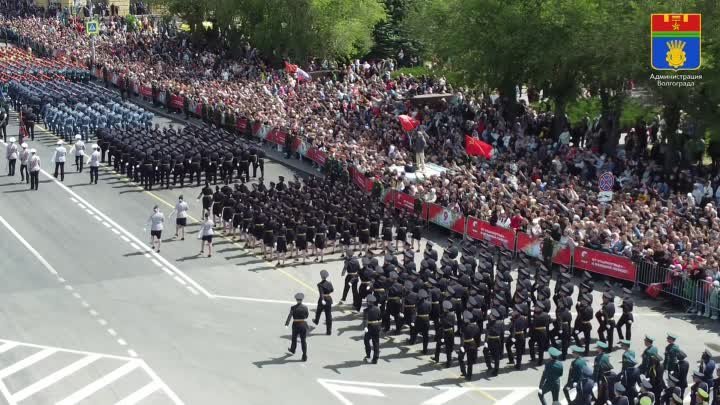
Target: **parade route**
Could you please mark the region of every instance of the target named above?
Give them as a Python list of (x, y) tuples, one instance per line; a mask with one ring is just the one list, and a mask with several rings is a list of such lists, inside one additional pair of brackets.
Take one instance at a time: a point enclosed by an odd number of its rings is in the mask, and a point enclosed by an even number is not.
[[(324, 263), (279, 267), (245, 248), (244, 243), (217, 236), (213, 258), (198, 255), (199, 187), (145, 190), (103, 165), (97, 186), (88, 184), (89, 173), (77, 173), (69, 157), (64, 182), (54, 179), (49, 158), (57, 138), (37, 125), (35, 142), (29, 142), (43, 160), (39, 191), (31, 191), (19, 176), (7, 177), (7, 159), (0, 163), (0, 273), (3, 280), (0, 290), (0, 391), (6, 404), (128, 404), (257, 405), (364, 404), (426, 405), (493, 404), (535, 404), (542, 367), (527, 364), (517, 372), (503, 358), (499, 377), (490, 377), (480, 355), (475, 380), (464, 382), (456, 365), (447, 370), (422, 354), (420, 345), (406, 345), (407, 334), (383, 338), (378, 365), (364, 363), (360, 316), (347, 305), (334, 306), (334, 335), (326, 337), (322, 323), (310, 333), (308, 363), (286, 352), (291, 331), (282, 326), (295, 293), (303, 291), (313, 316), (320, 270), (328, 270), (335, 289), (335, 302), (340, 301), (342, 260), (338, 254), (326, 255)], [(675, 332), (694, 369), (703, 349), (720, 350), (716, 323), (682, 314), (637, 295), (632, 341), (634, 351), (641, 353), (643, 334), (653, 335), (662, 352), (665, 331)], [(156, 203), (167, 216), (160, 254), (150, 249), (145, 224)], [(167, 218), (180, 194), (191, 204), (186, 241), (173, 240), (174, 218)], [(296, 174), (287, 167), (268, 160), (265, 165), (266, 182)], [(13, 113), (7, 134), (18, 137), (17, 116)], [(619, 369), (620, 350), (611, 355), (612, 364)]]

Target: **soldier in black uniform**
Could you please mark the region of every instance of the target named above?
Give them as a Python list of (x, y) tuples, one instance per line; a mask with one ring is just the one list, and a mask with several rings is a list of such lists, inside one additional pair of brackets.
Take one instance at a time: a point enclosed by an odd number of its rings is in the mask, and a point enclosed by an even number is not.
[[(567, 303), (563, 298), (557, 302), (556, 317), (554, 323), (554, 327), (552, 334), (555, 347), (559, 347), (561, 353), (560, 360), (565, 361), (567, 356), (567, 352), (570, 345), (570, 341), (572, 333), (572, 315), (569, 310), (565, 305)], [(556, 342), (559, 338), (560, 343)]]
[[(622, 340), (626, 339), (631, 341), (631, 332), (632, 324), (634, 321), (633, 311), (634, 307), (634, 303), (629, 289), (623, 289), (623, 301), (621, 305), (622, 314), (616, 326), (618, 334), (619, 339)], [(625, 334), (623, 334), (622, 329), (623, 326), (625, 326)]]
[(206, 180), (211, 181), (215, 186), (217, 183), (217, 174), (220, 163), (220, 157), (218, 151), (212, 151), (209, 155), (209, 159), (208, 164), (205, 171), (205, 176)]
[(605, 292), (602, 297), (602, 305), (600, 310), (596, 312), (595, 316), (599, 323), (598, 331), (598, 340), (608, 343), (608, 352), (612, 352), (613, 348), (613, 342), (615, 327), (615, 323), (614, 319), (615, 309), (613, 302), (614, 298), (611, 292)]
[(580, 333), (584, 333), (583, 341), (585, 349), (584, 355), (588, 356), (590, 352), (590, 338), (592, 326), (591, 324), (593, 316), (593, 312), (590, 303), (592, 299), (589, 293), (581, 296), (578, 302), (578, 314), (576, 318), (573, 333), (575, 345), (581, 346), (579, 337)]
[(452, 356), (452, 352), (454, 348), (455, 327), (456, 321), (456, 317), (453, 310), (453, 304), (449, 301), (443, 301), (442, 305), (443, 311), (440, 317), (439, 323), (440, 327), (439, 332), (436, 336), (436, 345), (434, 357), (435, 363), (440, 361), (441, 346), (443, 348), (446, 355), (446, 360), (445, 367), (448, 368), (451, 366)]
[(429, 341), (430, 317), (432, 306), (428, 292), (424, 289), (420, 289), (418, 293), (419, 302), (417, 305), (417, 312), (415, 326), (411, 331), (409, 344), (415, 344), (418, 333), (422, 336), (422, 342), (423, 346), (422, 353), (426, 355)]
[(377, 301), (376, 297), (370, 294), (367, 298), (367, 307), (363, 313), (363, 319), (362, 326), (364, 331), (365, 361), (369, 360), (371, 355), (371, 348), (373, 353), (372, 358), (372, 364), (377, 364), (379, 357), (379, 342), (381, 322), (381, 313), (379, 308), (375, 305)]
[(302, 353), (302, 361), (307, 361), (307, 345), (306, 340), (308, 328), (306, 321), (309, 315), (309, 310), (302, 302), (304, 298), (304, 293), (297, 293), (295, 297), (297, 304), (291, 307), (290, 311), (286, 320), (285, 326), (287, 327), (292, 319), (292, 327), (291, 346), (287, 349), (290, 353), (295, 354), (298, 336), (300, 338)]
[(398, 277), (398, 273), (394, 271), (390, 271), (389, 277), (393, 282), (388, 291), (388, 296), (386, 310), (384, 314), (382, 326), (385, 332), (389, 331), (390, 327), (390, 317), (392, 316), (395, 326), (396, 333), (399, 333), (402, 326), (402, 321), (400, 317), (402, 310), (403, 286), (397, 282)]
[(355, 308), (359, 308), (361, 304), (358, 288), (358, 280), (360, 268), (360, 264), (357, 258), (351, 253), (345, 260), (344, 266), (340, 277), (345, 276), (343, 291), (340, 303), (344, 303), (347, 298), (348, 292), (352, 291), (352, 297), (353, 301), (352, 306)]
[(483, 349), (483, 353), (488, 370), (493, 376), (497, 376), (499, 371), (499, 365), (502, 354), (504, 338), (504, 328), (502, 322), (497, 319), (500, 319), (500, 314), (496, 309), (492, 309), (489, 316), (488, 324), (486, 330), (486, 343)]
[(180, 187), (184, 187), (185, 169), (185, 160), (184, 156), (180, 153), (175, 153), (173, 156), (173, 165), (171, 170), (173, 174), (173, 187), (177, 186), (178, 178), (180, 179)]
[[(190, 172), (189, 181), (191, 184), (195, 175), (196, 177), (196, 185), (199, 187), (201, 183), (201, 154), (197, 153), (188, 158), (187, 169)], [(207, 178), (205, 183), (208, 183)]]
[(405, 295), (403, 301), (403, 315), (401, 318), (401, 324), (400, 328), (401, 330), (404, 323), (410, 327), (410, 334), (411, 336), (415, 334), (415, 327), (417, 312), (417, 305), (419, 298), (417, 294), (413, 290), (413, 283), (410, 281), (406, 281), (404, 287)]
[(545, 311), (545, 306), (539, 301), (534, 308), (534, 315), (531, 324), (529, 346), (529, 351), (531, 362), (534, 362), (536, 358), (536, 345), (537, 347), (537, 366), (543, 365), (544, 355), (549, 346), (548, 337), (548, 331), (550, 323), (550, 318)]
[[(480, 332), (477, 324), (473, 321), (473, 317), (472, 313), (468, 311), (463, 312), (464, 325), (461, 332), (461, 336), (462, 340), (458, 357), (461, 373), (467, 381), (472, 381), (473, 367), (477, 360), (477, 354), (480, 338)], [(467, 369), (464, 360), (467, 355)]]
[(166, 189), (169, 189), (170, 185), (170, 181), (171, 165), (172, 159), (169, 153), (164, 153), (160, 162), (158, 174), (158, 178), (161, 189), (164, 183)]
[[(508, 357), (509, 364), (514, 364), (515, 369), (520, 369), (522, 365), (522, 358), (524, 354), (526, 341), (526, 331), (528, 327), (527, 319), (523, 314), (528, 311), (527, 305), (525, 303), (515, 304), (510, 323), (509, 333), (509, 337), (506, 342), (505, 346)], [(515, 349), (514, 356), (512, 349), (513, 345)]]
[(316, 326), (319, 322), (321, 314), (325, 313), (326, 334), (331, 336), (332, 326), (332, 315), (331, 310), (333, 302), (332, 295), (331, 295), (334, 290), (332, 283), (326, 280), (329, 276), (328, 270), (322, 270), (320, 274), (322, 281), (317, 284), (319, 296), (315, 317), (313, 322)]

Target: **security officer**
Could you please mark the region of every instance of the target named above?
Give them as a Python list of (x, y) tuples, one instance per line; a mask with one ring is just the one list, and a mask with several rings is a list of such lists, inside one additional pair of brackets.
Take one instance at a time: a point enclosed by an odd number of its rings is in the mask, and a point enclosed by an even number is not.
[(372, 350), (372, 364), (377, 364), (379, 358), (380, 346), (379, 339), (380, 335), (381, 319), (380, 309), (375, 305), (377, 301), (376, 297), (373, 295), (369, 295), (366, 300), (367, 306), (363, 313), (363, 318), (362, 327), (364, 331), (365, 360), (368, 361), (371, 357), (371, 348)]
[(292, 319), (292, 327), (291, 346), (287, 349), (290, 353), (295, 354), (298, 336), (300, 338), (302, 353), (302, 361), (307, 361), (307, 345), (306, 340), (308, 329), (307, 323), (306, 321), (309, 315), (309, 310), (302, 302), (304, 298), (304, 293), (296, 293), (295, 298), (297, 304), (291, 307), (285, 323), (286, 328)]
[(667, 337), (667, 345), (665, 349), (665, 359), (663, 365), (664, 369), (671, 373), (677, 370), (677, 354), (680, 350), (678, 345), (674, 342), (677, 340), (677, 335), (668, 332)]
[(560, 378), (563, 374), (563, 365), (559, 358), (561, 352), (552, 346), (548, 351), (548, 353), (552, 359), (546, 363), (542, 374), (539, 386), (538, 396), (542, 405), (546, 405), (545, 397), (544, 397), (547, 392), (551, 392), (553, 400), (553, 404), (557, 404), (559, 400), (560, 382)]
[(327, 335), (331, 335), (332, 327), (332, 316), (331, 309), (333, 301), (331, 295), (334, 290), (332, 283), (327, 280), (329, 274), (327, 270), (323, 270), (320, 272), (321, 282), (317, 284), (319, 296), (316, 310), (315, 319), (314, 317), (313, 322), (316, 326), (319, 322), (321, 314), (324, 312), (325, 316), (326, 332)]
[(486, 344), (483, 350), (483, 354), (489, 371), (493, 376), (497, 376), (499, 369), (499, 364), (503, 349), (504, 331), (502, 322), (498, 320), (500, 318), (500, 314), (497, 309), (492, 309), (489, 316), (488, 325), (486, 329)]
[[(462, 341), (459, 349), (458, 357), (461, 373), (467, 381), (472, 381), (473, 367), (477, 360), (478, 345), (480, 338), (480, 332), (478, 326), (473, 320), (473, 314), (469, 311), (463, 311), (463, 317), (464, 321), (461, 334)], [(464, 361), (464, 360), (467, 355), (467, 368)]]
[[(514, 364), (514, 369), (520, 369), (522, 365), (522, 358), (524, 354), (526, 341), (526, 336), (525, 334), (528, 327), (527, 319), (524, 315), (527, 311), (527, 304), (523, 303), (515, 305), (510, 324), (509, 333), (509, 337), (505, 343), (506, 350), (509, 364)], [(514, 345), (514, 356), (512, 348)]]
[[(633, 311), (634, 307), (634, 303), (629, 289), (625, 288), (623, 290), (623, 301), (621, 305), (622, 314), (616, 326), (618, 334), (619, 339), (624, 339), (631, 340), (632, 336), (631, 332), (632, 324), (634, 321)], [(625, 326), (625, 334), (623, 334), (622, 329), (623, 326)]]
[(596, 312), (595, 316), (599, 323), (598, 332), (599, 341), (600, 340), (608, 344), (608, 351), (612, 353), (613, 347), (613, 342), (615, 327), (615, 323), (614, 319), (615, 309), (613, 301), (615, 297), (609, 292), (605, 292), (602, 297), (602, 305), (600, 310)]
[(574, 345), (569, 348), (573, 359), (571, 363), (567, 381), (563, 389), (563, 393), (568, 404), (572, 404), (569, 393), (570, 389), (575, 388), (577, 393), (576, 400), (580, 397), (579, 393), (581, 388), (580, 388), (583, 378), (583, 372), (587, 367), (587, 363), (582, 356), (584, 349), (581, 347)]

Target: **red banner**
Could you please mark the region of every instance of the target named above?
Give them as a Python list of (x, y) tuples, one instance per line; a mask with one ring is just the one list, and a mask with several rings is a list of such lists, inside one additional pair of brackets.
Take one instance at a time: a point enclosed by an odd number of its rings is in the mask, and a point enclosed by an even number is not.
[(103, 70), (101, 68), (97, 68), (94, 73), (96, 78), (101, 79), (103, 79)]
[(307, 151), (305, 156), (316, 163), (321, 167), (324, 167), (325, 163), (327, 159), (327, 155), (325, 153), (314, 147), (310, 147)]
[(152, 88), (147, 86), (140, 86), (140, 90), (139, 91), (142, 96), (150, 98), (152, 97)]
[(429, 222), (431, 222), (461, 234), (465, 233), (465, 216), (459, 213), (454, 212), (437, 204), (429, 203), (424, 203), (427, 207), (427, 213)]
[(198, 103), (195, 108), (195, 113), (198, 117), (202, 117), (202, 111), (203, 105), (202, 103)]
[(248, 120), (245, 118), (239, 118), (237, 121), (237, 127), (238, 131), (243, 132), (245, 132), (247, 128), (248, 124)]
[(267, 134), (266, 140), (273, 143), (280, 145), (284, 145), (287, 134), (284, 132), (274, 128)]
[(574, 257), (574, 267), (582, 269), (614, 278), (629, 281), (635, 281), (636, 275), (636, 268), (633, 262), (628, 258), (581, 247), (576, 247)]
[(352, 178), (354, 183), (361, 189), (366, 192), (371, 192), (374, 184), (374, 179), (369, 178), (365, 176), (362, 172), (354, 167), (350, 167), (349, 172)]
[(515, 232), (511, 229), (507, 229), (491, 225), (491, 224), (473, 217), (468, 217), (467, 231), (467, 235), (473, 239), (484, 240), (494, 245), (502, 247), (509, 250), (514, 250), (515, 244)]
[(297, 152), (299, 148), (300, 148), (302, 144), (302, 140), (298, 137), (296, 137), (293, 142), (291, 146), (291, 150), (294, 152)]
[(184, 97), (183, 97), (176, 95), (172, 95), (170, 99), (170, 105), (172, 108), (179, 109), (183, 109), (184, 105)]
[(253, 136), (257, 136), (262, 127), (261, 123), (260, 122), (256, 122), (252, 127), (252, 132)]

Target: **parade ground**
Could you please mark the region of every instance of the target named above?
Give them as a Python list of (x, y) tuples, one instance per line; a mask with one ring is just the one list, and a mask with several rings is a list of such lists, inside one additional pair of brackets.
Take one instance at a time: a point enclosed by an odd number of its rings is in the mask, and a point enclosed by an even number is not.
[[(383, 337), (378, 365), (363, 362), (361, 316), (348, 305), (334, 305), (333, 336), (326, 336), (323, 324), (309, 334), (308, 362), (288, 353), (290, 331), (283, 326), (295, 293), (304, 292), (313, 316), (320, 270), (326, 269), (335, 288), (334, 301), (339, 303), (342, 286), (340, 253), (328, 255), (324, 264), (288, 265), (280, 268), (243, 248), (245, 244), (216, 235), (213, 257), (198, 256), (200, 242), (196, 237), (201, 209), (198, 187), (147, 191), (103, 165), (98, 185), (90, 185), (87, 171), (77, 175), (69, 157), (64, 183), (53, 178), (50, 157), (57, 138), (37, 124), (35, 141), (27, 141), (43, 160), (39, 191), (31, 191), (18, 175), (7, 178), (7, 159), (0, 164), (0, 369), (0, 403), (9, 405), (138, 404), (246, 405), (386, 404), (403, 405), (508, 404), (538, 404), (537, 390), (542, 368), (525, 363), (522, 370), (513, 370), (503, 358), (499, 377), (488, 377), (482, 356), (473, 382), (462, 380), (456, 363), (448, 370), (421, 353), (421, 344), (406, 345), (407, 334)], [(653, 335), (662, 354), (667, 331), (675, 333), (694, 370), (704, 349), (720, 354), (717, 324), (679, 312), (637, 292), (631, 348), (641, 354), (644, 334)], [(181, 193), (191, 206), (186, 241), (174, 240), (174, 219), (167, 218), (160, 253), (150, 250), (145, 224), (155, 204), (168, 216)], [(265, 165), (265, 182), (305, 174), (268, 158)], [(17, 115), (13, 110), (7, 135), (18, 137)], [(620, 349), (610, 355), (613, 365), (620, 370)], [(567, 379), (568, 359), (562, 383)], [(436, 239), (441, 245), (447, 234)], [(601, 302), (597, 291), (594, 303)], [(156, 121), (165, 125), (166, 117)]]

